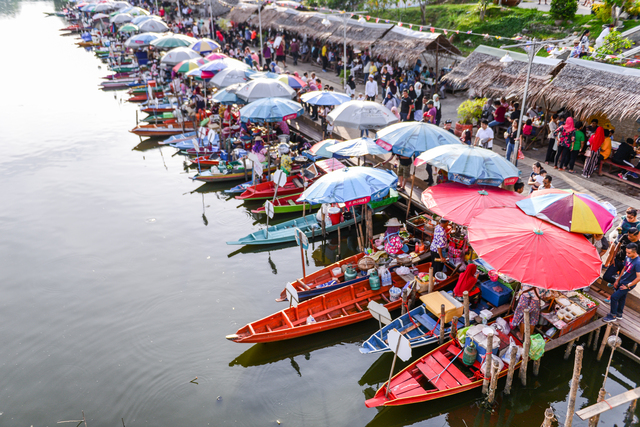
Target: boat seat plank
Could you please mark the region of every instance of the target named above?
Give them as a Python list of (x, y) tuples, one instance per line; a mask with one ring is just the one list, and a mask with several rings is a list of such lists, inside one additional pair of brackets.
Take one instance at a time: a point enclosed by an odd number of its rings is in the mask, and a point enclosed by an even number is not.
[[(441, 365), (443, 366), (443, 370), (448, 364), (447, 372), (461, 385), (465, 385), (471, 382), (462, 371), (453, 364), (449, 365), (450, 360), (446, 358), (443, 354), (439, 352), (435, 352), (433, 355), (435, 360)], [(461, 351), (458, 349), (453, 355), (456, 355)]]
[[(442, 373), (438, 382), (443, 381), (450, 388), (458, 387), (462, 384), (452, 374), (452, 369), (458, 369), (453, 365), (449, 366), (445, 372), (445, 367), (448, 363), (443, 366), (441, 362), (436, 358), (432, 354), (425, 362), (430, 365), (432, 370), (436, 371), (436, 375)], [(441, 353), (436, 352), (434, 355), (440, 355), (444, 357)], [(436, 381), (436, 377), (430, 382)], [(460, 372), (461, 376), (463, 374)]]
[(292, 206), (296, 206), (296, 205), (295, 201), (290, 199), (289, 201), (288, 199), (288, 204)]
[(425, 391), (415, 378), (408, 372), (403, 372), (397, 376), (394, 380), (394, 384), (397, 385), (391, 387), (391, 393), (398, 398), (404, 398), (417, 395), (424, 394)]
[[(418, 362), (416, 366), (429, 382), (439, 390), (446, 390), (450, 388), (454, 387), (458, 385), (457, 381), (453, 380), (450, 385), (446, 382), (447, 378), (445, 377), (446, 373), (442, 374), (438, 379), (438, 374), (444, 369), (430, 356), (423, 361)], [(437, 369), (438, 371), (434, 370)]]
[(414, 315), (413, 317), (416, 321), (424, 326), (429, 330), (433, 330), (436, 325), (436, 321), (428, 315), (426, 314), (417, 314), (419, 315)]
[(294, 183), (296, 187), (301, 188), (305, 187), (304, 186), (301, 180), (297, 177), (296, 176), (293, 180), (293, 184)]

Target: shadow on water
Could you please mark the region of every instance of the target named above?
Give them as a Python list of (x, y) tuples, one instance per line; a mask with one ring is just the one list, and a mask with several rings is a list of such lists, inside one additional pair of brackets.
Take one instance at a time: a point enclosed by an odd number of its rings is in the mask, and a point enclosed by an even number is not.
[[(301, 377), (301, 373), (294, 360), (295, 357), (302, 356), (308, 361), (311, 357), (312, 352), (337, 345), (354, 344), (362, 342), (371, 332), (371, 326), (375, 324), (372, 320), (371, 322), (364, 322), (295, 339), (271, 343), (259, 343), (254, 345), (230, 362), (228, 366), (239, 366), (246, 367), (258, 366), (277, 362), (286, 359), (291, 359), (292, 365)], [(286, 309), (286, 304), (281, 307)]]

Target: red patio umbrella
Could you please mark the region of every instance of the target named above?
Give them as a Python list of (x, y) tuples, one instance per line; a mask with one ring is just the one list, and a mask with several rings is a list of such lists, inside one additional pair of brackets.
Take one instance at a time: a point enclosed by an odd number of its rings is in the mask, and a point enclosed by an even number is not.
[(486, 209), (497, 207), (515, 207), (517, 201), (522, 200), (522, 196), (517, 193), (491, 186), (467, 185), (454, 182), (446, 182), (429, 188), (422, 193), (422, 201), (429, 210), (457, 224), (468, 226), (472, 219)]
[(595, 247), (582, 235), (568, 232), (535, 217), (527, 215), (517, 208), (492, 208), (485, 211), (471, 220), (469, 227), (469, 243), (480, 257), (498, 271), (523, 283), (541, 288), (562, 291), (570, 291), (588, 286), (599, 277), (602, 264)]

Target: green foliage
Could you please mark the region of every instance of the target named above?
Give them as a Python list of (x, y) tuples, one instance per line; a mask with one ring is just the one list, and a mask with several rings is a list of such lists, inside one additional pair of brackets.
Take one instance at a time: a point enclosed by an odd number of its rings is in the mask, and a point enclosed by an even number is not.
[(457, 111), (460, 124), (471, 124), (475, 121), (479, 120), (482, 113), (482, 109), (486, 102), (488, 98), (478, 98), (465, 101), (459, 106)]
[(573, 19), (578, 8), (578, 0), (553, 0), (551, 3), (550, 12), (551, 16), (557, 19), (567, 20), (571, 20)]
[(382, 13), (387, 10), (390, 4), (390, 0), (366, 0), (365, 5), (366, 9), (372, 13), (373, 15)]
[(622, 37), (620, 32), (616, 31), (612, 31), (609, 35), (606, 36), (603, 45), (597, 49), (595, 54), (597, 58), (604, 58), (608, 55), (616, 55), (622, 51), (622, 50), (630, 48), (632, 45), (632, 41), (627, 38)]
[(610, 21), (611, 17), (611, 10), (612, 10), (611, 6), (603, 3), (601, 4), (594, 4), (592, 9), (598, 19), (604, 22)]
[(636, 0), (635, 2), (628, 2), (626, 7), (625, 10), (629, 15), (634, 16), (640, 15), (640, 0)]

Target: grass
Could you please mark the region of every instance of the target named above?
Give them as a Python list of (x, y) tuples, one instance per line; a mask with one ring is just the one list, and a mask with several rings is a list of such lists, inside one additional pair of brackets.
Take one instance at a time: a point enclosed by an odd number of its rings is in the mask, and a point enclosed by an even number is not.
[[(603, 23), (593, 15), (576, 15), (570, 24), (565, 22), (557, 27), (554, 19), (549, 14), (535, 9), (511, 8), (501, 8), (495, 5), (489, 5), (486, 11), (485, 20), (481, 22), (477, 9), (478, 5), (474, 4), (452, 4), (432, 5), (426, 7), (426, 16), (427, 26), (459, 30), (460, 34), (455, 35), (453, 42), (464, 54), (471, 52), (480, 44), (498, 47), (509, 43), (509, 40), (462, 34), (467, 31), (503, 37), (514, 37), (519, 34), (523, 34), (541, 39), (562, 38), (575, 33), (580, 33), (586, 28), (592, 28), (592, 37), (596, 38)], [(371, 15), (409, 24), (420, 25), (421, 19), (420, 9), (415, 7), (403, 9), (388, 10)], [(631, 21), (625, 21), (625, 30), (640, 24), (640, 21)], [(467, 39), (472, 41), (471, 45), (463, 44)], [(422, 30), (428, 31), (428, 28)]]

